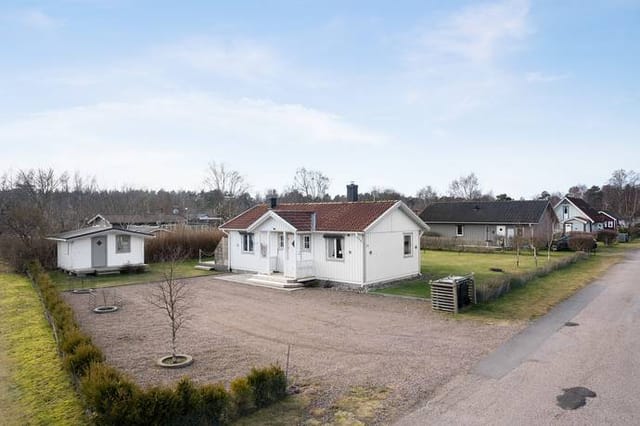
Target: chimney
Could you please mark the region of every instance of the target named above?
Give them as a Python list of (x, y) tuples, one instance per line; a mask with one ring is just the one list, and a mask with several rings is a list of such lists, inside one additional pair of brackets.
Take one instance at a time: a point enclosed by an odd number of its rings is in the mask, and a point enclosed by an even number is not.
[(347, 187), (347, 201), (350, 202), (357, 202), (358, 200), (358, 185), (357, 185), (353, 182), (351, 182)]
[(276, 208), (277, 204), (277, 195), (275, 191), (275, 190), (269, 194), (267, 198), (269, 201), (270, 210)]

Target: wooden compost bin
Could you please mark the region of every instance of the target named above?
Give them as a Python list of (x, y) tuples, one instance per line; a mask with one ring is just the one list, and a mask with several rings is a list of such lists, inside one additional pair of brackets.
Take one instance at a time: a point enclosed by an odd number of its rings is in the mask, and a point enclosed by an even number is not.
[(465, 276), (449, 276), (430, 282), (431, 286), (431, 295), (432, 309), (454, 313), (458, 313), (461, 308), (477, 303), (475, 283), (473, 274)]

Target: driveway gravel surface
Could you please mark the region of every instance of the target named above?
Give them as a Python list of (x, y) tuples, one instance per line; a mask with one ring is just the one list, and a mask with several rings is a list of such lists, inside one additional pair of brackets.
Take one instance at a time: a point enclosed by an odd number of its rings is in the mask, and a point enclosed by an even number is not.
[(185, 370), (166, 370), (155, 365), (156, 358), (168, 354), (170, 338), (168, 321), (162, 311), (151, 306), (147, 301), (154, 283), (116, 288), (117, 298), (122, 300), (122, 308), (115, 313), (98, 315), (91, 312), (91, 296), (66, 293), (65, 298), (72, 306), (81, 325), (104, 351), (109, 362), (128, 373), (144, 386), (173, 382), (187, 374), (199, 382), (228, 382), (238, 376), (247, 374), (251, 367), (277, 363), (285, 367), (287, 348), (291, 343), (290, 376), (297, 384), (315, 388), (313, 406), (328, 407), (356, 385), (390, 390), (376, 421), (385, 424), (431, 397), (436, 388), (469, 368), (523, 327), (518, 324), (487, 324), (459, 319), (433, 312), (427, 302), (315, 288), (287, 292), (222, 281), (212, 276), (188, 279), (191, 306), (188, 312), (190, 319), (179, 335), (179, 351), (194, 356), (195, 363)]

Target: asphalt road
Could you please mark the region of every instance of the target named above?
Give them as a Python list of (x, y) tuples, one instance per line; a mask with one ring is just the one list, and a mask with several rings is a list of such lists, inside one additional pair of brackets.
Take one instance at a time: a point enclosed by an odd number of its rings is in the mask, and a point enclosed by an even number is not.
[[(625, 261), (613, 267), (601, 278), (506, 343), (472, 369), (471, 373), (458, 376), (441, 388), (427, 404), (400, 421), (400, 425), (436, 425), (441, 424), (488, 425), (544, 425), (551, 424), (574, 425), (640, 425), (640, 250), (630, 254)], [(558, 406), (556, 397), (566, 388), (584, 387), (596, 393), (595, 397), (586, 399), (586, 405), (573, 410), (566, 410)], [(569, 321), (576, 324), (565, 325)]]

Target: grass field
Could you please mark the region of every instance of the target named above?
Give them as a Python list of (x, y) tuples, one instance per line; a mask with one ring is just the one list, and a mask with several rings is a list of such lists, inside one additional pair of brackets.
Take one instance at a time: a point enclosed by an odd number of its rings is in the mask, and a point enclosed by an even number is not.
[[(149, 271), (142, 273), (120, 274), (96, 276), (86, 276), (82, 278), (68, 275), (60, 271), (51, 271), (50, 274), (52, 280), (61, 291), (77, 288), (96, 288), (136, 284), (163, 280), (166, 263), (153, 263), (149, 265)], [(194, 269), (198, 262), (197, 260), (187, 260), (176, 264), (175, 275), (178, 278), (187, 278), (215, 274), (219, 272)]]
[[(530, 253), (520, 255), (520, 265), (516, 267), (516, 256), (512, 253), (470, 253), (445, 251), (428, 250), (422, 251), (421, 268), (424, 279), (404, 281), (390, 287), (372, 291), (376, 293), (426, 298), (430, 298), (430, 287), (427, 281), (451, 275), (465, 275), (473, 272), (477, 282), (504, 275), (506, 273), (513, 274), (522, 273), (534, 270), (536, 266), (534, 257)], [(566, 252), (551, 252), (551, 261), (571, 254)], [(547, 262), (546, 254), (538, 256), (538, 266), (544, 266)], [(505, 272), (493, 272), (490, 268), (501, 269)]]
[(0, 322), (1, 326), (0, 347), (0, 412), (2, 416), (1, 423), (5, 425), (22, 425), (26, 424), (43, 425), (80, 425), (87, 424), (80, 402), (67, 375), (62, 369), (50, 327), (43, 315), (42, 307), (35, 291), (27, 279), (18, 275), (0, 272)]
[(635, 242), (598, 249), (598, 254), (568, 267), (554, 272), (544, 277), (536, 278), (523, 287), (517, 288), (496, 300), (490, 302), (477, 305), (464, 313), (465, 316), (483, 319), (530, 320), (545, 314), (554, 306), (567, 298), (600, 276), (610, 267), (624, 258), (625, 252), (631, 249), (640, 249), (640, 240)]
[[(464, 312), (464, 316), (482, 319), (515, 320), (529, 320), (545, 314), (554, 306), (592, 281), (614, 264), (621, 260), (627, 250), (640, 248), (640, 242), (635, 242), (599, 248), (597, 254), (564, 269), (553, 272), (544, 277), (534, 279), (523, 287), (515, 289), (494, 301), (479, 304)], [(427, 250), (422, 252), (422, 272), (426, 277), (425, 281), (406, 281), (392, 287), (373, 291), (386, 294), (430, 298), (429, 280), (451, 275), (463, 275), (473, 272), (478, 283), (507, 274), (516, 275), (536, 270), (535, 258), (529, 253), (520, 256), (520, 265), (516, 267), (516, 257), (514, 253), (471, 253)], [(571, 252), (551, 252), (550, 262), (571, 254)], [(547, 262), (546, 251), (538, 256), (538, 266), (542, 268)], [(494, 272), (489, 268), (500, 268), (505, 272)]]

